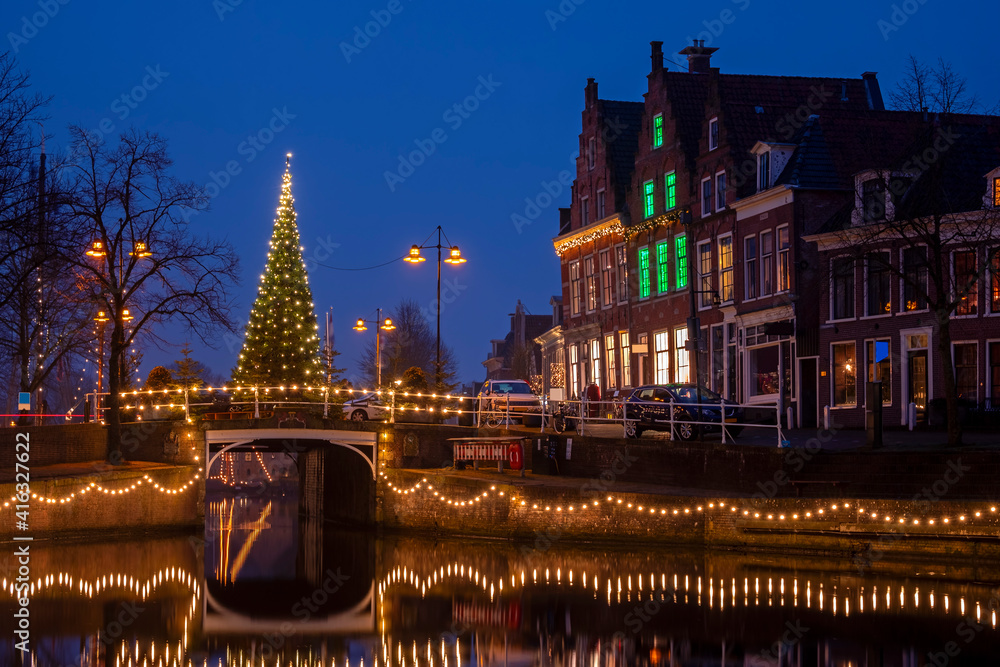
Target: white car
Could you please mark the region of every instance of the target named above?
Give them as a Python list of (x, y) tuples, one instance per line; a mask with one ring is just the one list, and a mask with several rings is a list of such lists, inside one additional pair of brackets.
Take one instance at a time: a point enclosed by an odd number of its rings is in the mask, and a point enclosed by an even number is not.
[(389, 411), (389, 407), (379, 397), (374, 394), (369, 394), (346, 401), (343, 405), (344, 414), (352, 421), (381, 420), (385, 419)]
[(479, 398), (480, 422), (489, 413), (509, 413), (525, 422), (526, 426), (541, 420), (541, 402), (538, 396), (533, 393), (530, 386), (526, 381), (518, 380), (486, 380), (478, 396)]

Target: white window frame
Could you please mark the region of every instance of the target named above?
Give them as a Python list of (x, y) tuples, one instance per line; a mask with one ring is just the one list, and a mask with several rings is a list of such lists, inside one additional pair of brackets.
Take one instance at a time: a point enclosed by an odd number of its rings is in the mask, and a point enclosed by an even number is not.
[[(701, 180), (700, 190), (699, 191), (702, 211), (701, 212), (701, 217), (707, 217), (714, 212), (714, 203), (713, 180), (711, 177), (706, 177)], [(705, 188), (707, 183), (708, 189), (708, 194), (707, 198), (708, 206), (705, 206), (706, 200)]]
[[(893, 376), (898, 374), (898, 369), (895, 368), (895, 361), (901, 359), (900, 355), (893, 355), (892, 350), (892, 336), (887, 332), (886, 335), (879, 337), (868, 337), (863, 340), (864, 350), (864, 369), (863, 386), (868, 383), (868, 367), (871, 361), (868, 357), (868, 344), (873, 343), (877, 344), (880, 341), (888, 341), (889, 346), (890, 384), (890, 398), (889, 402), (882, 402), (882, 407), (889, 407), (893, 405), (894, 401), (894, 393), (892, 389)], [(867, 405), (867, 389), (858, 404)]]
[[(744, 242), (742, 263), (744, 268), (744, 294), (743, 301), (752, 301), (758, 299), (760, 290), (759, 275), (760, 248), (759, 241), (757, 234), (752, 234), (743, 237)], [(752, 266), (747, 253), (747, 240), (754, 239), (755, 249)], [(750, 278), (751, 272), (755, 273), (753, 283), (755, 286), (755, 292), (753, 297), (749, 296), (748, 290), (750, 286), (751, 282)]]
[[(705, 240), (697, 243), (695, 247), (696, 251), (696, 270), (695, 274), (697, 279), (696, 289), (700, 290), (698, 302), (698, 311), (706, 310), (712, 307), (712, 294), (706, 290), (714, 290), (714, 284), (711, 267), (707, 276), (702, 273), (702, 247), (708, 247), (709, 251), (709, 267), (714, 266), (711, 255), (712, 251), (712, 240)], [(691, 277), (690, 272), (690, 262), (689, 265), (689, 281)], [(706, 277), (708, 282), (706, 287)], [(705, 302), (707, 298), (708, 303)]]
[[(708, 137), (709, 151), (716, 150), (719, 146), (719, 135), (720, 129), (718, 119), (718, 117), (714, 117), (709, 120), (708, 129)], [(713, 137), (713, 126), (715, 131)]]
[[(828, 299), (828, 313), (827, 322), (833, 323), (854, 321), (858, 319), (857, 286), (857, 273), (858, 263), (857, 259), (850, 255), (846, 254), (840, 254), (830, 258), (829, 263), (829, 273), (830, 277)], [(835, 319), (835, 289), (836, 285), (834, 269), (834, 264), (836, 261), (846, 258), (853, 262), (852, 270), (854, 274), (853, 289), (852, 299), (854, 303), (854, 315), (851, 317)]]
[[(690, 383), (692, 370), (691, 367), (691, 351), (687, 349), (686, 344), (689, 337), (687, 326), (673, 328), (673, 336), (671, 341), (674, 347), (674, 382), (681, 383)], [(686, 379), (681, 376), (681, 368), (686, 368), (687, 374)]]
[[(856, 409), (864, 405), (859, 396), (857, 363), (858, 361), (857, 340), (850, 340), (832, 341), (829, 345), (829, 370), (830, 410)], [(839, 405), (835, 404), (836, 387), (835, 382), (835, 361), (834, 348), (843, 345), (852, 345), (855, 349), (855, 353), (853, 356), (855, 363), (855, 379), (854, 383), (855, 391), (855, 399), (854, 403), (847, 403)]]
[[(598, 257), (593, 254), (590, 254), (584, 257), (583, 262), (584, 266), (583, 277), (584, 286), (583, 293), (584, 308), (586, 313), (592, 313), (599, 308), (600, 298), (600, 289), (598, 277)], [(593, 293), (593, 303), (590, 301)], [(588, 274), (588, 268), (592, 271)]]
[(869, 302), (869, 255), (878, 253), (889, 255), (891, 264), (892, 251), (888, 249), (875, 249), (870, 252), (866, 253), (863, 262), (863, 293), (862, 314), (857, 319), (864, 320), (877, 319), (893, 316), (891, 286), (892, 282), (891, 277), (891, 269), (885, 269), (890, 272), (889, 289), (889, 310), (875, 315), (868, 314)]
[(615, 269), (616, 279), (615, 292), (618, 304), (622, 304), (628, 302), (628, 273), (627, 269), (628, 251), (625, 243), (614, 245)]
[[(654, 356), (654, 366), (653, 371), (656, 384), (668, 384), (670, 380), (671, 333), (670, 329), (653, 332)], [(662, 341), (666, 341), (666, 346), (662, 348), (658, 345)], [(662, 359), (667, 362), (661, 365)]]
[[(763, 192), (771, 188), (771, 150), (758, 153), (757, 160), (757, 192)], [(766, 161), (766, 169), (762, 169), (765, 163)]]
[[(613, 304), (615, 299), (615, 291), (617, 288), (617, 282), (615, 278), (616, 269), (615, 264), (612, 258), (614, 251), (610, 248), (603, 248), (598, 253), (598, 259), (599, 285), (598, 283), (599, 301), (602, 309), (610, 308)], [(608, 270), (605, 269), (605, 259), (608, 259)], [(605, 299), (608, 295), (609, 290), (611, 299)], [(605, 284), (607, 280), (611, 284)]]
[(601, 379), (601, 368), (602, 362), (601, 347), (603, 342), (601, 338), (594, 338), (589, 341), (591, 378), (592, 383), (602, 388)]
[(631, 379), (631, 350), (630, 335), (628, 331), (618, 331), (618, 338), (621, 349), (622, 387), (628, 387), (632, 386)]
[[(716, 173), (715, 178), (715, 208), (717, 212), (725, 209), (726, 205), (725, 197), (726, 197), (728, 182), (727, 184), (726, 172), (723, 170)], [(720, 189), (720, 183), (722, 187)]]
[[(581, 261), (578, 259), (569, 262), (568, 271), (570, 298), (570, 313), (572, 317), (583, 313), (583, 285)], [(577, 278), (574, 281), (574, 272)], [(578, 292), (573, 292), (575, 287)]]
[[(722, 304), (729, 304), (735, 301), (736, 288), (735, 277), (735, 269), (736, 259), (732, 233), (721, 234), (717, 238), (716, 250), (717, 256), (716, 261), (718, 269), (719, 281), (718, 293)], [(724, 270), (722, 264), (723, 255), (722, 250), (722, 243), (728, 239), (729, 244), (730, 266)], [(725, 273), (729, 273), (732, 289), (731, 298), (726, 299), (723, 291), (725, 282), (723, 278)]]
[[(791, 261), (791, 251), (793, 241), (789, 225), (780, 225), (775, 227), (774, 231), (775, 257), (776, 255), (775, 268), (775, 294), (781, 294), (791, 291), (791, 280), (793, 272)], [(783, 288), (780, 283), (782, 253), (785, 253), (787, 270), (786, 283)], [(782, 230), (787, 230), (789, 246), (784, 250), (780, 249), (779, 244), (780, 234)]]
[[(925, 244), (917, 244), (900, 248), (898, 257), (900, 277), (899, 280), (899, 313), (907, 315), (925, 313), (929, 311), (929, 302), (925, 308), (916, 310), (906, 310), (906, 299), (905, 295), (906, 285), (905, 274), (906, 276), (905, 254), (906, 250), (918, 248), (923, 248), (925, 253), (925, 260), (927, 257), (928, 246)], [(930, 290), (930, 268), (928, 261), (927, 276), (927, 289)]]
[[(759, 233), (758, 243), (760, 262), (760, 275), (761, 279), (758, 285), (758, 298), (773, 295), (774, 281), (776, 279), (775, 264), (775, 237), (773, 229), (763, 230)], [(763, 240), (765, 236), (769, 236), (771, 240), (771, 248), (767, 256), (770, 260), (770, 270), (766, 267), (764, 250), (765, 246)]]
[(604, 335), (605, 369), (607, 388), (617, 388), (617, 370), (616, 357), (617, 353), (616, 346), (616, 336), (614, 332)]

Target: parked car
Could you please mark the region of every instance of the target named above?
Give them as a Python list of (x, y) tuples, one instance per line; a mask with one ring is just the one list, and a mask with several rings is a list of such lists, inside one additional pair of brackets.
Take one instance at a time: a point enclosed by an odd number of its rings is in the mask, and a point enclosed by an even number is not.
[[(666, 384), (662, 385), (646, 385), (636, 388), (625, 401), (626, 418), (634, 421), (634, 436), (638, 437), (645, 431), (670, 431), (670, 404), (673, 403), (673, 419), (676, 437), (687, 442), (697, 438), (703, 433), (719, 432), (721, 423), (725, 420), (728, 437), (736, 438), (744, 427), (728, 424), (739, 424), (744, 421), (743, 408), (705, 387), (698, 388), (693, 384)], [(713, 422), (717, 424), (698, 424), (693, 422)]]
[(511, 416), (521, 419), (526, 426), (540, 426), (541, 414), (541, 399), (533, 393), (530, 386), (526, 381), (518, 380), (487, 380), (483, 385), (478, 395), (478, 408), (480, 412), (480, 425), (485, 421), (482, 413), (487, 412), (507, 413), (508, 409)]
[(389, 411), (389, 407), (375, 394), (373, 393), (348, 400), (343, 405), (344, 414), (352, 421), (381, 420), (385, 419)]

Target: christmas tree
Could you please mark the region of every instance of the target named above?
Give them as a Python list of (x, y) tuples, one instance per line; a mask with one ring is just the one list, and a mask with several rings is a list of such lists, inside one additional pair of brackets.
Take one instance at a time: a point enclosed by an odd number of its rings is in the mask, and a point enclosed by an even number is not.
[(290, 159), (286, 159), (286, 170), (283, 176), (282, 188), (264, 273), (260, 279), (258, 295), (252, 308), (246, 330), (244, 345), (233, 373), (233, 381), (244, 386), (279, 386), (306, 385), (323, 381), (319, 351), (318, 326), (302, 253), (291, 191)]

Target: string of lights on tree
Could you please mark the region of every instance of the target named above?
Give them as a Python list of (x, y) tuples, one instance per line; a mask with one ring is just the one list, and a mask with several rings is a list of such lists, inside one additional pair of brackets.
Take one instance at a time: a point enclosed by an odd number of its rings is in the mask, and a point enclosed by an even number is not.
[(454, 510), (462, 508), (472, 509), (494, 495), (498, 500), (506, 496), (510, 504), (525, 511), (534, 511), (569, 515), (576, 513), (592, 514), (603, 506), (647, 516), (652, 520), (661, 517), (688, 517), (695, 518), (709, 514), (735, 514), (744, 519), (790, 525), (799, 521), (818, 521), (839, 522), (849, 520), (855, 523), (873, 524), (897, 527), (930, 526), (943, 530), (951, 524), (966, 525), (977, 523), (994, 526), (999, 524), (997, 504), (967, 503), (967, 511), (929, 517), (925, 515), (918, 516), (905, 512), (879, 512), (856, 502), (854, 509), (848, 501), (820, 504), (810, 510), (798, 511), (762, 511), (758, 508), (743, 505), (738, 501), (715, 501), (685, 505), (642, 503), (632, 498), (610, 495), (603, 500), (595, 498), (580, 502), (533, 501), (524, 494), (506, 495), (504, 491), (496, 491), (496, 484), (473, 496), (462, 496), (447, 494), (427, 483), (426, 477), (408, 487), (392, 483), (383, 469), (379, 474), (385, 481), (389, 489), (398, 495), (415, 497), (419, 494), (430, 494), (436, 500), (447, 504)]
[(244, 344), (233, 373), (233, 380), (242, 384), (301, 384), (312, 378), (322, 378), (317, 319), (302, 252), (291, 190), (290, 155), (288, 153), (278, 206), (264, 272), (260, 277), (258, 295), (252, 308), (246, 329)]

